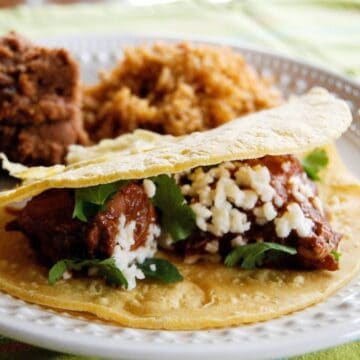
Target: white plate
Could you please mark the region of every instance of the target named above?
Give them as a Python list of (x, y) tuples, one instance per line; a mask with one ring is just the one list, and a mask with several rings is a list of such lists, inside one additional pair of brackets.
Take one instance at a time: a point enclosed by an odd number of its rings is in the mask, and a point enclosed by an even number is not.
[[(23, 302), (0, 292), (0, 334), (39, 346), (63, 352), (129, 360), (134, 359), (179, 359), (196, 360), (200, 358), (213, 359), (264, 359), (290, 356), (329, 347), (360, 338), (360, 275), (352, 282), (325, 301), (302, 311), (277, 319), (252, 325), (207, 331), (155, 331), (123, 328), (96, 320), (89, 320), (82, 317), (57, 312)], [(288, 95), (302, 93), (315, 85), (323, 86), (348, 101), (354, 114), (360, 106), (360, 85), (343, 77), (314, 66), (265, 51), (247, 48), (229, 41), (221, 41), (234, 46), (262, 73), (275, 75), (280, 87)], [(100, 69), (109, 68), (120, 54), (121, 45), (155, 40), (151, 37), (117, 36), (96, 36), (77, 38), (55, 38), (46, 40), (42, 43), (53, 46), (63, 46), (71, 50), (81, 62), (84, 80), (91, 83), (95, 80), (94, 74)], [(360, 116), (358, 115), (350, 129), (337, 144), (345, 162), (360, 179)]]

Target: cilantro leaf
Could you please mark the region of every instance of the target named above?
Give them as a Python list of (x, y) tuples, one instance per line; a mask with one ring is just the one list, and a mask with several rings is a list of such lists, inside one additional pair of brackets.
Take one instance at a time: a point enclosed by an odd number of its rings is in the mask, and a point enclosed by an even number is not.
[(83, 201), (76, 191), (75, 194), (75, 203), (72, 217), (74, 218), (78, 218), (80, 220), (84, 222), (87, 222), (89, 217), (92, 217), (96, 215), (99, 210), (99, 206), (95, 204), (85, 201)]
[(316, 180), (320, 180), (320, 178), (318, 174), (320, 170), (326, 167), (329, 161), (328, 156), (325, 150), (323, 149), (315, 149), (302, 160), (302, 165), (304, 170), (311, 179)]
[(137, 264), (144, 274), (146, 278), (151, 278), (160, 280), (167, 284), (174, 283), (183, 280), (182, 276), (176, 267), (168, 261), (164, 259), (153, 259), (149, 259), (145, 260), (142, 264)]
[(128, 283), (122, 272), (117, 268), (114, 258), (109, 258), (104, 260), (94, 259), (85, 260), (73, 259), (66, 259), (58, 261), (50, 270), (48, 276), (48, 281), (50, 285), (54, 285), (57, 281), (61, 279), (66, 270), (71, 271), (71, 270), (78, 271), (91, 267), (95, 267), (98, 271), (98, 274), (104, 278), (108, 284), (116, 286), (124, 285), (125, 289), (128, 287)]
[(338, 263), (339, 259), (340, 261), (341, 253), (335, 250), (332, 250), (331, 253), (334, 258)]
[(55, 265), (53, 265), (48, 274), (48, 282), (50, 285), (54, 285), (57, 281), (61, 279), (64, 274), (67, 270), (67, 265), (65, 260), (60, 260), (62, 261), (58, 261)]
[(75, 189), (75, 203), (73, 213), (73, 218), (77, 218), (83, 222), (87, 222), (89, 217), (93, 217), (100, 211), (105, 209), (105, 203), (117, 192), (119, 188), (125, 185), (128, 181), (119, 181), (112, 183), (99, 185), (83, 188)]
[(264, 259), (267, 252), (272, 251), (277, 251), (286, 253), (294, 256), (297, 252), (295, 248), (275, 243), (267, 242), (263, 242), (261, 243), (255, 243), (236, 247), (233, 251), (229, 253), (225, 259), (225, 265), (230, 266), (230, 267), (240, 263), (240, 266), (245, 269), (253, 269), (257, 267), (262, 265)]
[(195, 219), (195, 215), (192, 209), (187, 205), (179, 187), (176, 183), (174, 179), (166, 175), (158, 175), (160, 176), (150, 178), (156, 184), (156, 193), (152, 199), (153, 205), (161, 211), (161, 224), (164, 231), (170, 234), (174, 242), (186, 239), (196, 227)]

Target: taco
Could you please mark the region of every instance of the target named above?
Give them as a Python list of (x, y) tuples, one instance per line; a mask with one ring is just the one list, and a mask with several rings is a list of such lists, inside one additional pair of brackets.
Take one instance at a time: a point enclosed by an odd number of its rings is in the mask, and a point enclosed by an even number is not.
[[(354, 219), (359, 215), (360, 187), (342, 165), (333, 147), (327, 145), (340, 136), (351, 123), (351, 114), (345, 102), (336, 99), (324, 89), (316, 89), (277, 108), (250, 115), (209, 131), (179, 137), (163, 136), (141, 130), (87, 149), (76, 146), (71, 149), (67, 166), (28, 168), (10, 163), (3, 156), (3, 166), (22, 182), (18, 187), (0, 193), (1, 216), (0, 255), (0, 289), (27, 301), (59, 309), (92, 313), (103, 319), (131, 327), (177, 329), (195, 329), (227, 326), (269, 319), (303, 308), (323, 299), (351, 279), (358, 269), (360, 252), (359, 225)], [(14, 210), (13, 202), (23, 202), (21, 207)]]

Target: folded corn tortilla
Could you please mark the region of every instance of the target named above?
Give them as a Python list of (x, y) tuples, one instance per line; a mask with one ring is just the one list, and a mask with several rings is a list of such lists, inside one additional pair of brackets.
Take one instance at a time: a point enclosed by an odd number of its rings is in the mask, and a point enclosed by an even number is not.
[[(360, 268), (360, 225), (357, 220), (360, 215), (360, 186), (342, 164), (334, 148), (330, 146), (328, 150), (330, 161), (328, 168), (322, 174), (323, 181), (318, 185), (321, 198), (331, 217), (331, 223), (335, 230), (344, 234), (339, 250), (342, 254), (339, 270), (334, 272), (261, 269), (247, 270), (226, 267), (222, 264), (200, 263), (190, 265), (175, 256), (169, 258), (179, 269), (184, 277), (184, 281), (169, 285), (146, 281), (141, 282), (131, 292), (109, 287), (102, 281), (89, 278), (74, 278), (66, 281), (62, 280), (53, 286), (48, 285), (48, 269), (40, 265), (26, 238), (20, 233), (5, 233), (4, 226), (12, 217), (3, 208), (0, 212), (0, 289), (27, 301), (59, 309), (92, 313), (102, 319), (114, 321), (124, 326), (154, 329), (198, 329), (228, 326), (271, 319), (306, 307), (322, 300), (351, 279)], [(111, 153), (98, 151), (99, 147), (94, 149), (90, 159), (75, 156), (73, 164), (55, 171), (49, 169), (48, 175), (41, 169), (43, 178), (36, 178), (37, 169), (28, 169), (24, 184), (17, 189), (0, 193), (0, 204), (32, 196), (52, 187), (78, 187), (131, 178), (142, 178), (166, 172), (170, 173), (201, 165), (208, 165), (227, 160), (254, 158), (269, 154), (273, 155), (302, 152), (327, 143), (340, 135), (351, 122), (350, 112), (341, 100), (336, 100), (325, 91), (316, 90), (279, 108), (255, 114), (208, 132), (176, 138), (155, 136), (139, 152), (122, 147), (122, 140), (118, 140), (120, 148)]]
[[(92, 148), (87, 149), (79, 147), (73, 148), (68, 157), (72, 162), (69, 166), (36, 167), (29, 168), (5, 161), (2, 163), (11, 175), (24, 180), (23, 185), (13, 190), (0, 192), (0, 205), (19, 200), (36, 195), (50, 188), (76, 188), (108, 183), (124, 179), (141, 179), (166, 173), (175, 173), (196, 167), (213, 165), (221, 162), (257, 158), (267, 155), (291, 154), (310, 150), (316, 147), (325, 145), (337, 138), (347, 129), (353, 118), (345, 101), (337, 99), (324, 89), (317, 87), (305, 95), (294, 99), (280, 107), (252, 114), (235, 120), (215, 129), (199, 133), (194, 133), (180, 137), (164, 136), (141, 130), (113, 141), (109, 140)], [(128, 143), (140, 142), (138, 149), (134, 144), (128, 149)], [(83, 155), (89, 152), (89, 157)]]

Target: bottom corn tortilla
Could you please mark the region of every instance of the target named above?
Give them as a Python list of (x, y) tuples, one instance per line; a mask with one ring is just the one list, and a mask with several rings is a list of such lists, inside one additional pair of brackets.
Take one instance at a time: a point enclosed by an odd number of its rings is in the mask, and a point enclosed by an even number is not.
[(340, 245), (341, 258), (339, 271), (304, 271), (261, 269), (248, 271), (237, 268), (228, 268), (221, 264), (201, 263), (189, 265), (174, 257), (169, 258), (179, 268), (185, 279), (181, 282), (170, 285), (141, 280), (133, 291), (126, 291), (106, 286), (103, 281), (87, 278), (74, 278), (66, 281), (62, 280), (53, 286), (47, 285), (47, 269), (40, 265), (26, 238), (18, 232), (5, 233), (4, 226), (12, 217), (3, 208), (0, 212), (0, 289), (23, 300), (59, 309), (92, 313), (102, 319), (114, 321), (123, 326), (154, 329), (169, 329), (178, 330), (223, 327), (271, 319), (306, 307), (322, 300), (349, 281), (356, 273), (360, 266), (360, 187), (352, 176), (345, 169), (333, 148), (329, 146), (330, 163), (327, 171), (322, 173), (323, 180), (319, 185), (320, 195), (331, 216), (331, 223), (335, 229), (345, 235)]

